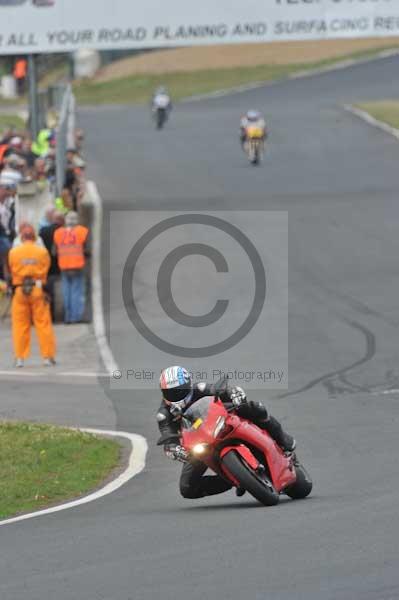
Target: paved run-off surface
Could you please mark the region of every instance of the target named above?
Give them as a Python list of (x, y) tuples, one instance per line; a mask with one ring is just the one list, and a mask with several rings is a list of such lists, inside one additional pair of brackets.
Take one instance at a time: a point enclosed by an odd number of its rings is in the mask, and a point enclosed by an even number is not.
[[(341, 109), (341, 104), (394, 96), (399, 93), (398, 60), (392, 58), (342, 71), (284, 83), (229, 97), (178, 106), (167, 129), (159, 135), (152, 130), (145, 108), (117, 108), (81, 111), (81, 123), (88, 130), (91, 177), (97, 180), (104, 200), (112, 206), (158, 207), (170, 197), (178, 208), (261, 208), (289, 210), (289, 326), (290, 396), (268, 400), (273, 411), (297, 437), (301, 456), (315, 479), (314, 493), (306, 502), (282, 502), (277, 508), (263, 509), (246, 496), (237, 500), (233, 493), (196, 502), (182, 500), (177, 493), (178, 465), (167, 462), (153, 445), (157, 435), (154, 413), (157, 407), (157, 393), (110, 392), (102, 383), (46, 385), (2, 382), (1, 393), (49, 400), (56, 394), (62, 408), (56, 418), (70, 422), (69, 399), (74, 403), (74, 418), (86, 423), (85, 406), (96, 425), (114, 420), (120, 428), (145, 435), (151, 444), (146, 470), (115, 495), (80, 509), (4, 528), (1, 535), (0, 590), (1, 600), (91, 600), (98, 598), (121, 600), (244, 598), (287, 600), (388, 600), (399, 597), (397, 558), (399, 484), (396, 451), (399, 412), (398, 289), (399, 222), (398, 193), (399, 144)], [(248, 167), (237, 146), (236, 129), (240, 113), (252, 106), (265, 110), (272, 133), (270, 151), (264, 165), (257, 170)], [(122, 365), (135, 351), (121, 300), (113, 305), (113, 352)], [(123, 262), (115, 260), (105, 278), (105, 285), (120, 286)], [(115, 239), (116, 256), (123, 242)]]

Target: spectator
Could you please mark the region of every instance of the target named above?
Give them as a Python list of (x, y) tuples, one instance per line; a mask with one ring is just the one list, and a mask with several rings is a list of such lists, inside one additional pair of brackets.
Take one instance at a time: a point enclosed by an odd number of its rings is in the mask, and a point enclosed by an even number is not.
[(15, 153), (14, 153), (7, 156), (3, 161), (4, 167), (1, 173), (3, 178), (12, 181), (17, 185), (24, 179), (26, 168), (26, 161)]
[(39, 131), (36, 141), (32, 143), (32, 151), (39, 157), (45, 157), (48, 153), (51, 146), (55, 140), (54, 132), (47, 128), (46, 128)]
[[(16, 247), (21, 245), (22, 243), (22, 236), (21, 236), (23, 229), (31, 225), (27, 222), (22, 222), (19, 226), (18, 230), (18, 234), (13, 241), (12, 247)], [(36, 246), (44, 247), (44, 243), (41, 237), (37, 235), (35, 242)]]
[(74, 205), (73, 209), (76, 209), (76, 204), (73, 200), (76, 190), (78, 186), (78, 179), (75, 171), (75, 167), (72, 163), (68, 162), (65, 174), (64, 189), (67, 189), (72, 199), (73, 205)]
[(56, 172), (56, 153), (55, 148), (50, 147), (46, 157), (45, 156), (46, 170), (47, 178), (54, 181), (55, 180)]
[(0, 206), (0, 220), (7, 236), (10, 242), (15, 238), (15, 203), (16, 187), (15, 183), (7, 178), (1, 172), (0, 179), (0, 189), (2, 190), (1, 194), (2, 198)]
[(85, 136), (84, 135), (84, 131), (81, 129), (77, 129), (75, 132), (75, 144), (78, 151), (82, 151)]
[(36, 176), (36, 180), (40, 181), (44, 181), (47, 180), (47, 169), (46, 160), (43, 158), (36, 158), (34, 165)]
[(1, 167), (3, 166), (4, 162), (4, 158), (6, 157), (9, 150), (9, 146), (8, 143), (3, 143), (3, 141), (0, 145), (0, 163)]
[(13, 137), (17, 135), (17, 133), (14, 125), (7, 125), (6, 129), (3, 132), (1, 138), (1, 144), (5, 144), (8, 145), (10, 141)]
[(70, 211), (65, 218), (65, 227), (61, 227), (56, 230), (54, 234), (54, 243), (57, 251), (58, 263), (61, 273), (64, 308), (64, 322), (67, 324), (81, 322), (82, 320), (85, 308), (85, 277), (84, 273), (85, 257), (89, 255), (88, 248), (88, 229), (78, 224), (78, 216), (76, 212)]
[(32, 169), (35, 165), (35, 160), (36, 162), (37, 157), (32, 151), (32, 140), (28, 137), (24, 137), (26, 138), (22, 138), (22, 142), (18, 153), (21, 157), (25, 159), (27, 164), (28, 168)]
[(16, 62), (14, 68), (13, 74), (16, 81), (17, 87), (17, 91), (18, 95), (23, 95), (25, 91), (25, 85), (27, 73), (27, 61), (23, 58), (19, 58)]
[(71, 148), (67, 150), (66, 157), (67, 166), (72, 166), (72, 167), (76, 166), (74, 164), (75, 157), (78, 153), (76, 149)]
[(53, 209), (51, 217), (51, 223), (40, 230), (40, 237), (43, 241), (44, 245), (48, 251), (51, 257), (51, 263), (48, 275), (47, 289), (50, 297), (50, 302), (51, 314), (54, 321), (55, 309), (54, 303), (55, 299), (55, 284), (60, 275), (60, 271), (56, 254), (56, 249), (54, 245), (54, 233), (58, 228), (63, 226), (65, 221), (63, 213), (62, 213)]
[(23, 367), (25, 359), (30, 355), (30, 334), (32, 322), (36, 330), (41, 354), (45, 365), (50, 366), (55, 364), (55, 338), (51, 320), (49, 304), (44, 288), (47, 280), (47, 275), (50, 265), (50, 256), (46, 249), (39, 247), (35, 244), (36, 236), (34, 229), (31, 225), (27, 224), (21, 231), (22, 244), (9, 252), (9, 265), (14, 293), (11, 310), (13, 341), (16, 364), (18, 368)]
[[(15, 230), (15, 204), (17, 184), (35, 180), (38, 190), (46, 188), (51, 192), (54, 188), (56, 172), (55, 149), (56, 139), (55, 132), (50, 128), (40, 131), (37, 141), (33, 144), (29, 133), (10, 125), (0, 134), (0, 277), (7, 274), (7, 257), (10, 247), (18, 247), (22, 245), (21, 231), (25, 228), (26, 223), (22, 223), (17, 236)], [(78, 207), (84, 191), (84, 173), (85, 163), (77, 150), (67, 150), (67, 166), (65, 174), (65, 185), (58, 197), (54, 199), (53, 205), (43, 217), (38, 224), (39, 231), (46, 229), (46, 234), (50, 240), (55, 230), (52, 211), (58, 209), (65, 214)], [(54, 268), (55, 260), (53, 260), (50, 276), (56, 277)], [(41, 237), (36, 237), (35, 245), (43, 245)], [(82, 131), (77, 131), (77, 138), (82, 141), (83, 135)], [(63, 225), (62, 220), (57, 222), (57, 228)], [(78, 275), (83, 273), (82, 269), (78, 270)], [(78, 312), (80, 318), (83, 310)], [(51, 244), (47, 249), (51, 251)], [(76, 281), (82, 279), (77, 276)], [(74, 322), (77, 317), (71, 318)], [(86, 243), (83, 255), (86, 251)], [(69, 277), (74, 274), (68, 273)]]
[(39, 228), (39, 235), (41, 235), (41, 230), (44, 228), (49, 226), (53, 221), (52, 219), (55, 208), (51, 203), (46, 209), (44, 214), (39, 221), (38, 230)]
[(66, 188), (63, 188), (62, 192), (61, 192), (60, 196), (55, 199), (55, 206), (57, 210), (65, 214), (73, 209), (73, 203), (70, 191)]
[(6, 279), (8, 275), (7, 261), (8, 259), (8, 253), (11, 247), (9, 232), (9, 211), (6, 205), (6, 203), (9, 197), (9, 189), (3, 184), (0, 183), (0, 279)]
[(23, 139), (20, 135), (15, 135), (10, 139), (9, 144), (11, 151), (16, 154), (20, 156), (22, 155), (20, 153), (22, 149)]

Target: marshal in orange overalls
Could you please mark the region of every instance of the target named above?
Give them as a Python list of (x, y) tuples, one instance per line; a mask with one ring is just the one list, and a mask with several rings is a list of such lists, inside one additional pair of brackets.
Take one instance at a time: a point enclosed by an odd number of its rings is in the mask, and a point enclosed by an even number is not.
[[(32, 322), (36, 329), (41, 354), (43, 358), (54, 358), (56, 350), (55, 336), (53, 330), (50, 312), (50, 307), (42, 287), (47, 282), (47, 275), (50, 265), (50, 257), (48, 252), (45, 248), (37, 246), (34, 241), (24, 241), (21, 245), (11, 249), (9, 253), (9, 267), (15, 292), (13, 297), (11, 313), (12, 319), (12, 329), (14, 348), (16, 358), (25, 359), (30, 355), (30, 333)], [(23, 282), (26, 277), (32, 278), (36, 282), (29, 296), (25, 295), (22, 286)]]

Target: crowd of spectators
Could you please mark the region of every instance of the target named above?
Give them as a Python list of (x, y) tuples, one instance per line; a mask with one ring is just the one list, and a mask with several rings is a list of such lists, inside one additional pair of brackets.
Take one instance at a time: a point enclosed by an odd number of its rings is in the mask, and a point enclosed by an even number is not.
[[(0, 136), (0, 295), (5, 289), (4, 281), (9, 284), (8, 290), (13, 290), (12, 282), (13, 274), (10, 265), (10, 254), (11, 250), (24, 244), (39, 246), (46, 250), (50, 258), (48, 273), (46, 277), (45, 292), (51, 307), (51, 313), (54, 317), (54, 292), (57, 279), (62, 279), (62, 288), (65, 323), (80, 322), (83, 318), (85, 307), (84, 276), (85, 258), (88, 254), (88, 229), (79, 225), (78, 216), (80, 204), (84, 194), (85, 166), (81, 151), (84, 136), (80, 129), (75, 132), (75, 148), (67, 149), (64, 185), (59, 194), (56, 193), (56, 134), (54, 130), (44, 129), (39, 132), (36, 140), (32, 140), (28, 132), (19, 131), (10, 125)], [(18, 187), (22, 184), (35, 182), (39, 190), (47, 188), (50, 192), (51, 201), (41, 215), (37, 223), (18, 222)], [(21, 357), (16, 356), (16, 360), (21, 362)], [(32, 228), (35, 233), (32, 240)]]

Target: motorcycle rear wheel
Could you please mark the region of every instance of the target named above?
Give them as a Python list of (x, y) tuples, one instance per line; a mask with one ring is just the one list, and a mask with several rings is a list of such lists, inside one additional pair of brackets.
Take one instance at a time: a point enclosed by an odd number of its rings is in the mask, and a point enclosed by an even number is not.
[(240, 486), (250, 493), (256, 499), (262, 504), (266, 506), (276, 505), (279, 501), (279, 495), (274, 488), (270, 480), (264, 475), (260, 475), (246, 463), (233, 449), (222, 458), (222, 463), (228, 471), (239, 482)]
[(163, 110), (161, 111), (158, 110), (156, 117), (156, 126), (158, 130), (162, 129), (166, 121), (166, 115), (164, 111)]
[(297, 478), (295, 483), (292, 484), (285, 488), (283, 492), (293, 499), (302, 499), (308, 496), (312, 490), (313, 484), (311, 479), (305, 468), (299, 463), (296, 463), (295, 468)]

